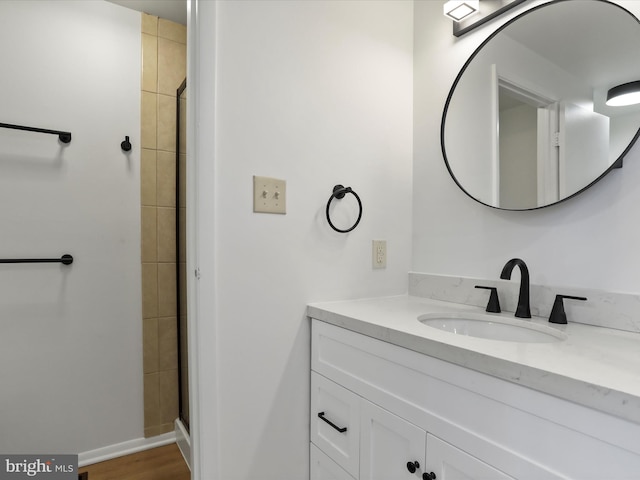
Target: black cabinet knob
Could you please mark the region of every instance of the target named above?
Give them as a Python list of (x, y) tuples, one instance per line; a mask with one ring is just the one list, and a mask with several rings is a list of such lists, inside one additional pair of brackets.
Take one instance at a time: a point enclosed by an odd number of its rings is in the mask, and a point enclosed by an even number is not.
[(409, 461), (407, 464), (407, 468), (410, 473), (415, 473), (418, 468), (419, 470), (420, 466), (420, 465), (418, 461), (414, 461), (414, 462)]
[(433, 472), (428, 473), (424, 472), (422, 476), (423, 480), (435, 480), (436, 478), (436, 474)]

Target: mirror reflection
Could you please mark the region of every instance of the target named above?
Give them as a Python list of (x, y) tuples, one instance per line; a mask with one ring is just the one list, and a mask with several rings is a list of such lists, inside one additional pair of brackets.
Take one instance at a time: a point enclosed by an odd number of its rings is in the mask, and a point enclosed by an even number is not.
[(540, 208), (566, 199), (589, 187), (616, 166), (621, 166), (623, 157), (637, 137), (640, 124), (640, 105), (612, 107), (605, 104), (609, 88), (640, 79), (640, 24), (633, 14), (617, 5), (601, 0), (558, 0), (526, 11), (499, 29), (478, 48), (467, 62), (455, 81), (446, 104), (442, 124), (442, 148), (447, 166), (455, 181), (469, 196), (486, 205), (502, 209), (521, 210)]

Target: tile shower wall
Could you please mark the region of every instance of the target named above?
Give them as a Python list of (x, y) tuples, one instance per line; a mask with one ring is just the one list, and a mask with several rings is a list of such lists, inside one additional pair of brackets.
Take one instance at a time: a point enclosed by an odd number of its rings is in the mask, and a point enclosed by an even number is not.
[(178, 415), (177, 313), (176, 308), (176, 209), (175, 192), (176, 126), (176, 91), (186, 76), (186, 27), (151, 15), (142, 14), (142, 19), (141, 168), (142, 272), (143, 312), (144, 417), (144, 437), (154, 436), (173, 430), (173, 422)]

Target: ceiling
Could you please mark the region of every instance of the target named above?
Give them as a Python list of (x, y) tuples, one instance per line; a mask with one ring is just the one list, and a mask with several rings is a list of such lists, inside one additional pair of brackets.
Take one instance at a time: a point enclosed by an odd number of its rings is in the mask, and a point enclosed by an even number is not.
[(187, 0), (106, 0), (112, 3), (120, 5), (131, 9), (150, 14), (185, 25), (187, 24)]

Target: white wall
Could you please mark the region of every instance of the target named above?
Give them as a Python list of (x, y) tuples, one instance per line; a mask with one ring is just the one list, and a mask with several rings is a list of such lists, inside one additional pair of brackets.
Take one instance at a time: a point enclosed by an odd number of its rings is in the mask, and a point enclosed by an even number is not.
[[(0, 122), (71, 131), (72, 142), (62, 148), (55, 136), (0, 129), (0, 220), (2, 224), (1, 258), (56, 257), (68, 252), (76, 259), (69, 268), (58, 264), (0, 266), (0, 453), (79, 453), (143, 436), (140, 262), (139, 155), (137, 147), (140, 128), (140, 14), (102, 1), (4, 1), (0, 2), (0, 89), (2, 93)], [(129, 156), (122, 153), (119, 143), (129, 134), (134, 147)]]
[[(497, 278), (505, 262), (512, 257), (521, 257), (528, 263), (533, 283), (574, 286), (637, 293), (640, 289), (640, 277), (637, 273), (637, 266), (640, 262), (640, 227), (633, 217), (640, 200), (640, 146), (634, 146), (625, 159), (624, 168), (613, 172), (595, 186), (578, 196), (555, 206), (535, 211), (513, 212), (495, 210), (478, 204), (461, 192), (448, 174), (440, 154), (439, 131), (442, 110), (450, 87), (465, 60), (486, 37), (503, 22), (523, 10), (541, 2), (529, 2), (483, 27), (457, 39), (451, 35), (451, 23), (440, 14), (440, 2), (420, 1), (415, 3), (414, 141), (413, 270), (421, 272), (489, 278)], [(638, 16), (640, 12), (640, 3), (621, 0), (620, 4)]]
[[(217, 38), (199, 46), (198, 72), (217, 71), (215, 119), (202, 114), (198, 128), (200, 140), (215, 133), (215, 152), (200, 152), (199, 183), (214, 190), (212, 204), (210, 193), (200, 192), (200, 267), (203, 281), (213, 288), (199, 296), (214, 295), (215, 307), (199, 311), (199, 330), (208, 332), (210, 345), (200, 334), (201, 424), (203, 473), (218, 470), (220, 479), (302, 479), (308, 477), (310, 331), (304, 308), (308, 302), (405, 293), (410, 259), (412, 126), (412, 1), (272, 1), (217, 1), (217, 12), (208, 7), (199, 11), (201, 23), (217, 16)], [(363, 200), (364, 212), (360, 225), (348, 235), (332, 232), (323, 215), (333, 186), (340, 183), (353, 187)], [(287, 181), (287, 214), (283, 216), (252, 213), (252, 175), (279, 177)], [(384, 270), (371, 269), (371, 240), (388, 240), (388, 267)], [(335, 222), (344, 226), (355, 217), (355, 203), (347, 197), (335, 209)], [(219, 426), (220, 465), (213, 464), (216, 422)], [(217, 388), (217, 418), (212, 417), (213, 403), (203, 402)], [(199, 85), (201, 93), (214, 85)], [(213, 478), (214, 473), (204, 473), (202, 478)], [(214, 258), (204, 251), (214, 248)]]

